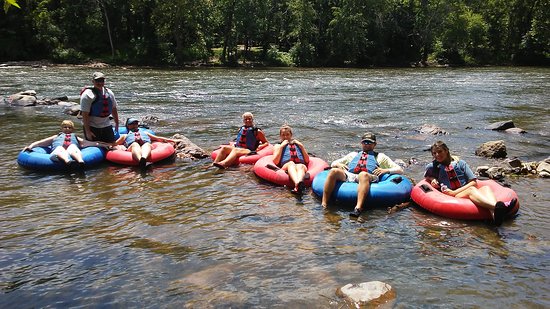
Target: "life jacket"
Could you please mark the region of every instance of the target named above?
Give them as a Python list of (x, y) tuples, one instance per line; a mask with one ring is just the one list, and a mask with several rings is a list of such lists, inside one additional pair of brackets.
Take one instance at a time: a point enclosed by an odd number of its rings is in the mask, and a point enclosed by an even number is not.
[(79, 146), (79, 143), (75, 133), (70, 133), (68, 134), (61, 132), (54, 139), (52, 143), (52, 149), (54, 149), (60, 146), (64, 147), (66, 149), (72, 144)]
[[(461, 187), (462, 183), (459, 178), (455, 170), (455, 163), (454, 165), (452, 161), (448, 166), (444, 166), (445, 175), (446, 175), (450, 185), (449, 187), (451, 190), (455, 190)], [(441, 183), (440, 174), (440, 168), (442, 165), (441, 163), (435, 160), (432, 162), (433, 166), (433, 174)]]
[(280, 162), (280, 166), (284, 165), (285, 164), (290, 161), (292, 161), (296, 163), (300, 163), (305, 164), (305, 162), (303, 154), (300, 147), (297, 147), (295, 143), (291, 144), (287, 144), (284, 148), (282, 154), (282, 156)]
[(139, 144), (140, 146), (148, 142), (150, 143), (151, 141), (150, 137), (143, 130), (139, 129), (135, 131), (129, 131), (125, 139), (125, 146), (128, 147), (133, 143), (135, 142)]
[(246, 148), (252, 151), (255, 151), (259, 145), (259, 141), (256, 136), (256, 132), (258, 131), (258, 128), (254, 127), (255, 126), (251, 127), (242, 126), (239, 131), (236, 138), (235, 145), (236, 147), (241, 148)]
[(348, 171), (353, 173), (358, 174), (363, 171), (371, 173), (379, 166), (377, 159), (378, 153), (373, 151), (366, 153), (368, 152), (360, 151), (349, 164)]
[(93, 92), (95, 97), (92, 103), (90, 111), (90, 116), (102, 117), (103, 118), (108, 117), (112, 112), (113, 103), (112, 98), (109, 93), (108, 88), (104, 87), (104, 94), (101, 93), (99, 89), (91, 86), (88, 86), (81, 89), (80, 95), (89, 88)]

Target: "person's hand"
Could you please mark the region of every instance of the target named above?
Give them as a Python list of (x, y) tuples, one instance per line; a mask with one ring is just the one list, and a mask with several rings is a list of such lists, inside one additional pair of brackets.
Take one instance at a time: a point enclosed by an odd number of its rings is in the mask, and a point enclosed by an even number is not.
[(293, 143), (299, 146), (303, 146), (301, 142), (299, 140), (295, 139), (291, 141), (293, 142)]
[(452, 196), (454, 197), (457, 193), (455, 191), (445, 187), (445, 188), (442, 189), (441, 192), (447, 195)]
[(438, 179), (432, 179), (432, 181), (430, 183), (432, 186), (433, 187), (437, 189), (441, 188), (440, 187), (440, 185), (438, 181), (436, 180)]
[(24, 148), (23, 147), (23, 151), (27, 152), (31, 152), (32, 151), (32, 147), (29, 146), (31, 145), (27, 146)]
[(287, 145), (288, 144), (289, 144), (291, 143), (287, 140), (283, 140), (281, 143), (281, 147), (283, 147)]
[(380, 177), (382, 175), (389, 172), (389, 170), (387, 169), (376, 168), (373, 172), (372, 174), (373, 174)]

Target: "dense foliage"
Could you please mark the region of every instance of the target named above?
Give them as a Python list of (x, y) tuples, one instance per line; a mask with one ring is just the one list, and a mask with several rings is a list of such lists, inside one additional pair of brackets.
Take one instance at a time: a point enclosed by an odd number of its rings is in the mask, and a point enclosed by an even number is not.
[(122, 64), (161, 65), (183, 65), (191, 63), (211, 63), (227, 65), (238, 65), (244, 63), (262, 63), (266, 65), (327, 66), (404, 66), (434, 62), (457, 65), (510, 64), (519, 65), (548, 65), (550, 57), (550, 0), (161, 0), (18, 0), (19, 7), (1, 12), (0, 61), (48, 59), (65, 63), (79, 63), (93, 59)]

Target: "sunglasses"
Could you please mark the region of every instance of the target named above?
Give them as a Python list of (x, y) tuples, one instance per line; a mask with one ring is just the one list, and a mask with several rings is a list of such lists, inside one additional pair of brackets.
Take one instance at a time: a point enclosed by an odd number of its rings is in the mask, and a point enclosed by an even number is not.
[(374, 142), (370, 141), (365, 141), (367, 140), (363, 141), (362, 140), (362, 144), (367, 145), (374, 144)]
[(105, 79), (95, 79), (94, 82), (100, 83), (104, 83), (105, 81)]

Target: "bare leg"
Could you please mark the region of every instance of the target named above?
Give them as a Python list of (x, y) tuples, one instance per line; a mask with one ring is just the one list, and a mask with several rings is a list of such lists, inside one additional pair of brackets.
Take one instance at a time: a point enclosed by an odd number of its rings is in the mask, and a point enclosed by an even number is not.
[(368, 194), (370, 190), (370, 184), (371, 176), (366, 172), (361, 172), (358, 177), (357, 202), (355, 209), (361, 211), (364, 203)]
[(226, 145), (227, 146), (222, 146), (222, 147), (219, 152), (214, 161), (214, 163), (217, 163), (225, 159), (230, 153), (233, 149), (235, 147)]
[(344, 171), (340, 169), (331, 169), (327, 176), (324, 186), (323, 193), (322, 202), (322, 206), (326, 208), (327, 206), (337, 181), (345, 181), (346, 179), (346, 175)]
[(129, 148), (130, 152), (131, 151), (133, 159), (136, 161), (140, 161), (140, 160), (142, 157), (141, 146), (137, 143), (132, 143)]
[(475, 205), (494, 211), (497, 201), (495, 196), (489, 186), (484, 186), (479, 189), (475, 187), (470, 187), (455, 196), (461, 198), (465, 197), (469, 198)]
[(141, 157), (146, 159), (147, 161), (149, 158), (152, 150), (152, 146), (151, 143), (146, 143), (141, 146)]
[(235, 164), (239, 157), (247, 154), (250, 153), (250, 150), (245, 148), (233, 148), (229, 154), (226, 158), (218, 162), (221, 166), (227, 167), (231, 166)]
[(77, 146), (72, 144), (67, 149), (67, 151), (71, 157), (75, 160), (80, 163), (84, 163), (82, 156), (82, 154), (80, 150)]

